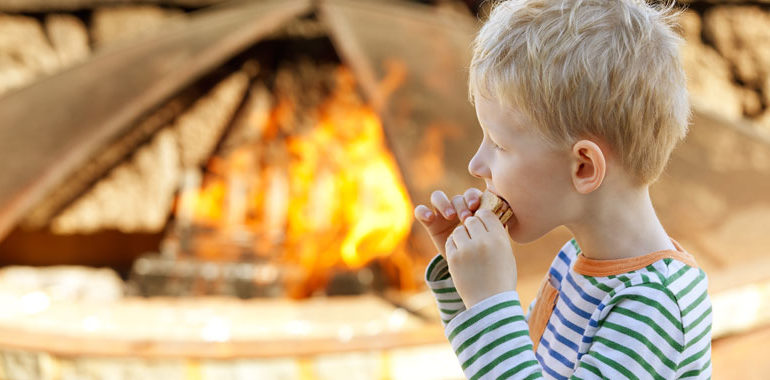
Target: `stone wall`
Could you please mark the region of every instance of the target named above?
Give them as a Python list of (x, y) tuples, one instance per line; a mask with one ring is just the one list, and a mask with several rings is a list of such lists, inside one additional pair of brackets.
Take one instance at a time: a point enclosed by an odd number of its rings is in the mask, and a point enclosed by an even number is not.
[[(157, 32), (168, 26), (184, 22), (187, 14), (181, 9), (165, 8), (153, 5), (124, 5), (120, 6), (101, 7), (82, 12), (70, 12), (56, 11), (48, 13), (0, 13), (0, 96), (16, 88), (23, 87), (36, 80), (64, 69), (69, 66), (85, 60), (93, 52), (107, 45), (144, 34)], [(0, 0), (0, 12), (5, 8)]]
[(697, 109), (717, 114), (729, 120), (745, 120), (751, 122), (764, 132), (770, 132), (770, 1), (761, 2), (715, 1), (711, 2), (693, 2), (687, 5), (688, 9), (681, 17), (681, 27), (686, 43), (682, 50), (682, 57), (688, 76), (689, 88), (693, 105)]

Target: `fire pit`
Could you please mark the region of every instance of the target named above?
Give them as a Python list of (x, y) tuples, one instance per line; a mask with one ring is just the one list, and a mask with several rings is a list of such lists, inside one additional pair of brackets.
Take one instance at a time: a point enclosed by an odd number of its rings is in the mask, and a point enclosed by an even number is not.
[[(117, 272), (65, 266), (57, 272), (10, 267), (0, 274), (0, 297), (7, 306), (0, 316), (0, 379), (102, 377), (121, 372), (125, 378), (364, 378), (462, 378), (462, 374), (446, 341), (434, 303), (422, 284), (422, 272), (432, 254), (424, 236), (413, 233), (411, 197), (447, 183), (450, 191), (467, 187), (472, 179), (444, 169), (439, 156), (473, 152), (460, 129), (472, 129), (473, 113), (463, 94), (464, 74), (451, 68), (465, 55), (442, 50), (431, 63), (420, 56), (427, 45), (449, 50), (457, 35), (420, 43), (395, 53), (388, 44), (361, 44), (349, 28), (361, 28), (364, 18), (380, 23), (387, 19), (404, 25), (403, 35), (444, 32), (456, 13), (435, 14), (430, 6), (372, 4), (361, 6), (346, 2), (270, 2), (214, 7), (160, 39), (136, 40), (41, 83), (59, 89), (88, 82), (92, 92), (113, 91), (111, 97), (93, 98), (94, 105), (72, 96), (66, 112), (84, 107), (83, 122), (61, 124), (48, 134), (68, 141), (28, 164), (23, 176), (33, 182), (32, 188), (1, 185), (1, 192), (19, 200), (0, 211), (0, 251), (11, 252), (17, 263), (70, 257), (68, 264), (92, 264), (123, 257), (123, 264), (109, 263)], [(109, 86), (84, 79), (85, 72), (116, 82), (118, 68), (135, 83)], [(27, 96), (33, 103), (42, 99), (35, 88), (24, 88), (0, 106), (7, 106)], [(461, 104), (445, 115), (435, 111), (447, 95)], [(432, 90), (408, 88), (407, 74), (425, 79)], [(136, 71), (141, 61), (159, 71)], [(45, 117), (25, 122), (43, 128)], [(18, 138), (35, 150), (45, 145)], [(76, 130), (75, 124), (104, 127)], [(448, 77), (436, 78), (438, 65)], [(360, 46), (379, 46), (365, 53)], [(254, 27), (255, 17), (267, 21)], [(471, 35), (461, 32), (465, 44)]]

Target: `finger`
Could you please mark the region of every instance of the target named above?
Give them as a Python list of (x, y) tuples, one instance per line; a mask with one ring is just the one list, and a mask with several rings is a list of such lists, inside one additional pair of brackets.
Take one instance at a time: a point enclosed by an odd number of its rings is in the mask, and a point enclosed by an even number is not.
[(482, 235), (488, 231), (485, 225), (481, 219), (477, 216), (473, 216), (466, 219), (464, 223), (465, 226), (471, 239), (474, 239)]
[(467, 230), (464, 225), (458, 225), (454, 230), (451, 236), (455, 243), (459, 247), (465, 245), (470, 242), (471, 238)]
[(445, 219), (451, 220), (455, 217), (456, 211), (446, 195), (443, 191), (438, 190), (431, 193), (431, 203)]
[(466, 203), (469, 207), (471, 211), (477, 210), (480, 205), (482, 195), (482, 191), (476, 188), (470, 188), (464, 192), (464, 196)]
[(485, 209), (477, 211), (476, 215), (483, 223), (487, 231), (491, 232), (500, 231), (505, 231), (505, 228), (497, 216), (491, 210)]
[(459, 216), (461, 221), (468, 217), (472, 215), (472, 213), (469, 208), (465, 201), (465, 197), (461, 195), (457, 195), (452, 198), (452, 204), (457, 212)]
[(430, 223), (434, 220), (435, 214), (427, 206), (423, 205), (419, 205), (414, 209), (414, 214), (415, 218), (424, 223)]
[(452, 255), (457, 249), (457, 247), (451, 235), (447, 238), (445, 245), (445, 251), (446, 253), (445, 258), (446, 258)]

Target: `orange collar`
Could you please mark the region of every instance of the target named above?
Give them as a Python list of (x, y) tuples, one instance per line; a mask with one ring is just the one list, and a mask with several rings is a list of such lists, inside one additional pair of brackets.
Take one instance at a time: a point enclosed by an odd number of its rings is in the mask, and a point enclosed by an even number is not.
[(600, 260), (587, 258), (579, 252), (573, 268), (576, 273), (589, 276), (598, 277), (602, 277), (612, 275), (618, 275), (643, 268), (659, 260), (666, 258), (670, 258), (678, 260), (692, 267), (697, 268), (697, 264), (693, 256), (685, 251), (677, 241), (672, 238), (671, 240), (677, 250), (663, 250), (654, 252), (640, 256), (620, 259)]

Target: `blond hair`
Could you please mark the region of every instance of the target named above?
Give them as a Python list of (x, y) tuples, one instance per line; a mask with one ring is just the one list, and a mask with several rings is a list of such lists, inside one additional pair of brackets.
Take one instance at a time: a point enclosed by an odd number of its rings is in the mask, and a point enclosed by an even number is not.
[(607, 142), (623, 166), (640, 185), (654, 182), (663, 170), (675, 145), (687, 135), (690, 112), (685, 75), (680, 60), (678, 48), (682, 41), (673, 29), (679, 12), (674, 10), (673, 3), (655, 8), (640, 0), (510, 0), (497, 3), (475, 39), (469, 77), (469, 95), (472, 103), (477, 94), (519, 108), (533, 121), (537, 130), (546, 141), (557, 147), (569, 147), (580, 138), (598, 137)]

